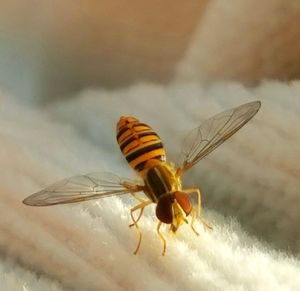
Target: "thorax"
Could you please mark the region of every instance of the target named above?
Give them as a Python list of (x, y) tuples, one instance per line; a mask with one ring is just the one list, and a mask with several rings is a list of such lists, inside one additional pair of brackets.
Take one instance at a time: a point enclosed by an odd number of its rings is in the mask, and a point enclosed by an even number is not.
[(145, 166), (145, 168), (142, 174), (144, 181), (146, 189), (146, 194), (152, 201), (156, 203), (159, 199), (161, 195), (181, 190), (181, 183), (180, 178), (175, 175), (175, 171), (172, 165), (167, 163), (156, 160), (149, 160)]

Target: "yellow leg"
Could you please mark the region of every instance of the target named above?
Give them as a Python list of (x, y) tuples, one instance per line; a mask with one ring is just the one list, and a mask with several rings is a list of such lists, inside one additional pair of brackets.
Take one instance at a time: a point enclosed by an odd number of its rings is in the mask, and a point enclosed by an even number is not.
[(192, 218), (191, 223), (190, 225), (194, 233), (198, 236), (199, 236), (199, 233), (195, 230), (194, 225), (195, 220), (197, 217), (197, 210), (198, 209), (194, 208), (192, 210)]
[(191, 189), (184, 189), (183, 191), (189, 194), (192, 193), (196, 193), (197, 195), (197, 207), (193, 209), (193, 212), (195, 212), (195, 214), (193, 213), (192, 221), (191, 226), (194, 232), (197, 234), (197, 230), (196, 232), (193, 225), (196, 217), (199, 218), (205, 228), (208, 229), (212, 230), (214, 228), (209, 224), (207, 223), (201, 215), (201, 194), (199, 189), (197, 188), (193, 188)]
[[(131, 218), (133, 222), (134, 227), (135, 226), (139, 236), (138, 243), (136, 248), (134, 252), (134, 254), (137, 254), (138, 250), (139, 250), (142, 238), (142, 234), (137, 223), (137, 219), (136, 221), (133, 216), (133, 212), (139, 209), (143, 209), (142, 210), (141, 212), (142, 212), (144, 208), (148, 205), (152, 203), (152, 201), (148, 200), (150, 201), (145, 201), (132, 208), (130, 211)], [(140, 215), (138, 219), (143, 215), (141, 213)]]
[(142, 216), (144, 211), (144, 208), (146, 207), (142, 207), (141, 209), (140, 207), (140, 212), (137, 218), (138, 219), (133, 219), (133, 216), (131, 216), (131, 217), (134, 222), (129, 225), (129, 227), (132, 227), (136, 224), (134, 223), (138, 223), (138, 222)]
[(160, 230), (160, 226), (161, 228), (162, 223), (160, 220), (157, 226), (157, 231), (158, 235), (162, 241), (163, 243), (163, 250), (162, 254), (164, 257), (166, 250), (166, 241), (164, 237), (161, 233)]
[[(137, 195), (136, 193), (131, 193), (132, 196), (140, 202), (143, 203), (147, 201), (148, 200), (145, 200)], [(133, 219), (134, 222), (135, 220), (136, 224), (140, 219), (142, 216), (144, 211), (144, 207), (142, 208), (140, 208), (140, 212), (137, 219)], [(129, 225), (129, 227), (133, 227), (134, 225), (134, 223), (133, 223)]]
[(134, 192), (132, 192), (131, 195), (140, 202), (142, 203), (143, 202), (148, 201), (142, 198)]

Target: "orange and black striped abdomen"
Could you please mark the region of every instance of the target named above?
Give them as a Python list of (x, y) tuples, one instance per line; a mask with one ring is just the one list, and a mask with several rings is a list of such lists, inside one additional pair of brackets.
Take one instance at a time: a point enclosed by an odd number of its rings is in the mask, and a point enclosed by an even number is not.
[(120, 148), (126, 159), (132, 168), (138, 172), (142, 171), (147, 161), (151, 159), (157, 159), (165, 162), (165, 151), (162, 143), (159, 137), (153, 130), (150, 126), (140, 122), (138, 119), (131, 117), (121, 117), (117, 125), (117, 140), (120, 146)]

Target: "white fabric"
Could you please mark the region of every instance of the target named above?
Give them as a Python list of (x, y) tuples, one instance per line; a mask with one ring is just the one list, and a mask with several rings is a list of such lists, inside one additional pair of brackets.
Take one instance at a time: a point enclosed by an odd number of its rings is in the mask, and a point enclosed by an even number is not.
[[(0, 201), (0, 248), (2, 256), (0, 263), (0, 282), (1, 290), (137, 290), (298, 290), (300, 285), (299, 261), (293, 254), (297, 254), (300, 238), (298, 223), (300, 218), (299, 173), (299, 162), (300, 82), (288, 84), (267, 82), (254, 89), (249, 89), (237, 84), (220, 83), (204, 88), (196, 83), (173, 83), (167, 86), (138, 84), (125, 89), (111, 91), (99, 90), (86, 90), (73, 99), (57, 102), (45, 107), (34, 107), (4, 94), (0, 97), (0, 162), (1, 166)], [(258, 98), (262, 101), (262, 108), (255, 118), (238, 133), (183, 177), (187, 186), (201, 187), (204, 207), (203, 216), (215, 226), (213, 232), (205, 232), (201, 225), (196, 224), (201, 236), (197, 238), (186, 225), (180, 229), (177, 238), (173, 238), (166, 231), (167, 251), (165, 258), (161, 256), (162, 246), (155, 230), (157, 220), (151, 205), (140, 223), (143, 233), (143, 240), (138, 256), (133, 255), (137, 237), (135, 231), (129, 228), (129, 209), (137, 203), (131, 198), (111, 198), (79, 204), (40, 208), (26, 207), (20, 202), (28, 195), (58, 180), (74, 174), (98, 171), (110, 171), (129, 178), (136, 177), (122, 156), (115, 139), (115, 125), (120, 115), (132, 115), (151, 125), (161, 136), (171, 157), (175, 157), (178, 150), (178, 138), (187, 130), (197, 126), (203, 119), (221, 111)]]

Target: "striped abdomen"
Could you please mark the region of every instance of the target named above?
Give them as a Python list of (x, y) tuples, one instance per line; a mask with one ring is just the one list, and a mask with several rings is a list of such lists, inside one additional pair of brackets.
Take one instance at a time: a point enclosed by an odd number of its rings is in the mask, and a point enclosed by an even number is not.
[(120, 148), (126, 159), (132, 168), (138, 172), (142, 171), (147, 161), (151, 159), (157, 159), (165, 162), (165, 151), (162, 143), (158, 135), (153, 131), (151, 127), (143, 123), (140, 123), (138, 119), (131, 117), (121, 117), (117, 125), (117, 140), (120, 146)]

